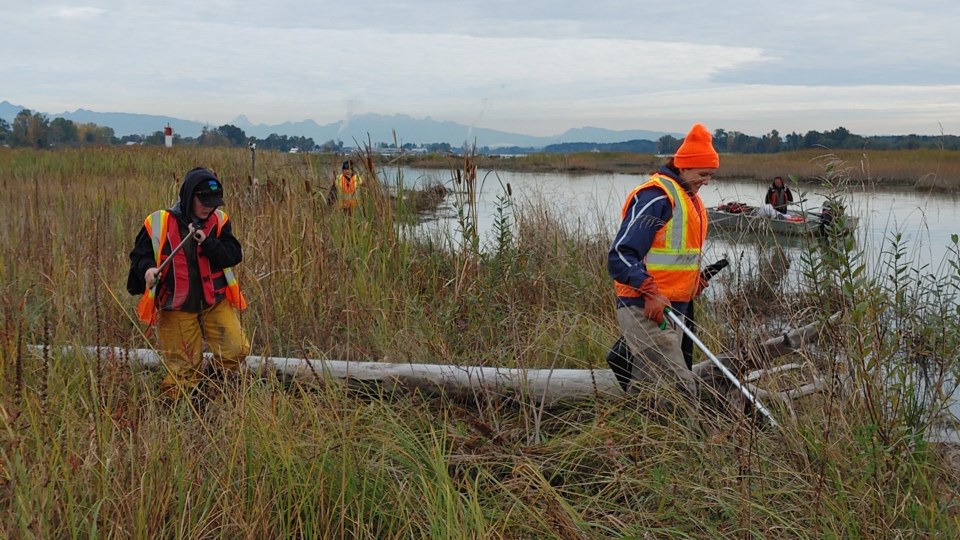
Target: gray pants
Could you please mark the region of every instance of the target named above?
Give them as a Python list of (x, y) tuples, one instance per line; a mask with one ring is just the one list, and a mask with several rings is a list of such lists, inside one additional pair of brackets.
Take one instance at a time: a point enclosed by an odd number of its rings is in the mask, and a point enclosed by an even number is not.
[(658, 324), (644, 316), (642, 306), (625, 306), (617, 309), (617, 318), (619, 326), (630, 351), (636, 359), (632, 368), (632, 380), (628, 392), (636, 394), (646, 391), (653, 391), (656, 399), (674, 402), (678, 393), (694, 410), (698, 407), (696, 379), (685, 363), (681, 349), (682, 332), (668, 323), (666, 329), (661, 330)]

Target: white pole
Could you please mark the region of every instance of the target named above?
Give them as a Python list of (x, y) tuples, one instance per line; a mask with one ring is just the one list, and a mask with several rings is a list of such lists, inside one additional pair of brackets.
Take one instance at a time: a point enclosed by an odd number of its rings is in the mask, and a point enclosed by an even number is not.
[(772, 415), (746, 387), (742, 385), (729, 369), (710, 351), (706, 347), (692, 331), (685, 325), (680, 317), (669, 307), (665, 309), (665, 314), (706, 354), (711, 361), (758, 410), (767, 417), (773, 427), (778, 428), (779, 424), (774, 419)]

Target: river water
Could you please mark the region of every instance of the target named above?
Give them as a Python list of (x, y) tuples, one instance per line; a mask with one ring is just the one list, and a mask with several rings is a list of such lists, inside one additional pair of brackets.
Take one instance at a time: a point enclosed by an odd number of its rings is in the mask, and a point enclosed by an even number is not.
[[(884, 252), (891, 252), (891, 242), (895, 234), (901, 234), (900, 243), (910, 264), (924, 273), (943, 275), (952, 271), (946, 260), (956, 260), (956, 254), (952, 253), (952, 235), (960, 234), (960, 197), (905, 189), (867, 189), (854, 187), (846, 189), (844, 196), (847, 212), (861, 218), (856, 233), (857, 244), (872, 261), (880, 261)], [(480, 170), (478, 175), (477, 220), (481, 239), (491, 239), (498, 198), (506, 197), (506, 186), (510, 185), (514, 207), (520, 212), (532, 203), (545, 204), (563, 218), (568, 226), (580, 226), (589, 231), (603, 231), (611, 240), (619, 224), (620, 210), (627, 194), (647, 177), (639, 175), (615, 174), (576, 174), (495, 172)], [(758, 205), (770, 184), (748, 180), (725, 180), (715, 180), (700, 190), (700, 195), (707, 206), (733, 201)], [(711, 233), (705, 246), (705, 262), (727, 256), (732, 262), (743, 249), (741, 245), (720, 234)], [(450, 171), (403, 169), (404, 182), (408, 185), (422, 185), (429, 182), (440, 183), (451, 189), (458, 189)], [(806, 210), (818, 210), (832, 189), (806, 185), (793, 188), (795, 200)], [(455, 196), (450, 196), (440, 218), (423, 226), (427, 230), (444, 230), (456, 235)], [(780, 245), (788, 252), (802, 248), (797, 240), (780, 239)]]
[[(906, 189), (865, 189), (861, 187), (847, 187), (842, 197), (848, 213), (860, 217), (855, 237), (871, 275), (891, 275), (893, 237), (899, 234), (898, 249), (902, 254), (896, 264), (910, 266), (912, 280), (918, 275), (953, 276), (955, 280), (959, 272), (947, 262), (958, 260), (953, 236), (960, 234), (960, 197)], [(628, 193), (647, 177), (639, 175), (615, 174), (575, 174), (496, 172), (480, 170), (478, 174), (477, 223), (482, 242), (492, 242), (497, 207), (507, 195), (507, 185), (516, 213), (535, 205), (541, 209), (545, 205), (569, 227), (591, 234), (600, 234), (612, 240), (619, 225), (621, 207)], [(786, 255), (794, 261), (808, 239), (767, 239), (759, 246), (757, 239), (734, 239), (712, 230), (704, 246), (704, 259), (707, 264), (727, 256), (733, 271), (748, 274), (763, 252), (775, 241)], [(766, 193), (769, 183), (750, 180), (714, 180), (699, 191), (706, 206), (735, 201), (758, 205)], [(420, 233), (457, 236), (456, 196), (449, 196), (438, 218), (420, 226)], [(402, 169), (404, 181), (407, 187), (437, 182), (452, 190), (461, 189), (449, 171)], [(827, 196), (835, 193), (832, 189), (805, 185), (792, 187), (795, 200), (806, 210), (819, 210)], [(791, 265), (784, 279), (787, 287), (800, 278), (801, 264)], [(960, 430), (947, 428), (935, 438), (960, 442)], [(955, 418), (960, 418), (960, 402), (955, 395), (949, 408)], [(387, 184), (396, 180), (386, 177)]]

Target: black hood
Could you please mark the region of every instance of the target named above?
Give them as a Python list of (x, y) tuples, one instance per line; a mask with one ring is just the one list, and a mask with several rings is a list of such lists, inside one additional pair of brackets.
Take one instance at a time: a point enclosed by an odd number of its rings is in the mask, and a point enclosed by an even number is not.
[(179, 193), (179, 200), (169, 210), (188, 224), (196, 217), (192, 215), (192, 203), (194, 192), (201, 183), (212, 179), (220, 183), (219, 179), (208, 169), (202, 167), (198, 167), (191, 170), (186, 174)]

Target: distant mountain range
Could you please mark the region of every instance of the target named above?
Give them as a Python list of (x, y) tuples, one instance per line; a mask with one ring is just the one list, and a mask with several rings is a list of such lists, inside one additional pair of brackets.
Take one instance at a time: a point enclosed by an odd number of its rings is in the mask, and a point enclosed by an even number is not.
[[(392, 143), (395, 131), (399, 143), (425, 144), (446, 142), (455, 147), (476, 143), (478, 147), (501, 147), (510, 146), (538, 148), (553, 144), (578, 142), (611, 143), (635, 140), (655, 141), (664, 135), (682, 138), (684, 134), (643, 130), (618, 131), (589, 127), (571, 129), (557, 136), (540, 137), (481, 128), (475, 128), (454, 122), (434, 120), (430, 117), (419, 119), (400, 114), (386, 116), (374, 114), (363, 114), (329, 124), (321, 125), (310, 119), (297, 122), (289, 122), (273, 125), (252, 123), (242, 114), (226, 124), (231, 124), (243, 130), (247, 135), (262, 139), (272, 134), (308, 137), (318, 144), (331, 140), (340, 140), (347, 146), (358, 146), (370, 141)], [(151, 135), (169, 124), (176, 134), (186, 137), (198, 137), (204, 128), (215, 129), (221, 126), (166, 116), (112, 112), (99, 112), (81, 109), (71, 112), (49, 113), (2, 101), (0, 105), (0, 117), (10, 122), (25, 108), (44, 114), (51, 119), (59, 117), (78, 123), (91, 123), (112, 128), (116, 136), (135, 135)]]

